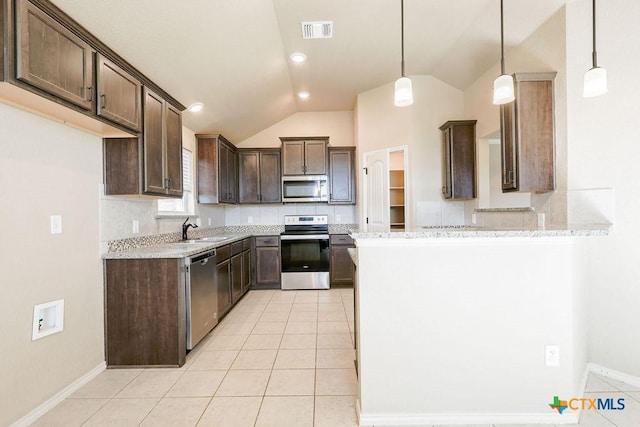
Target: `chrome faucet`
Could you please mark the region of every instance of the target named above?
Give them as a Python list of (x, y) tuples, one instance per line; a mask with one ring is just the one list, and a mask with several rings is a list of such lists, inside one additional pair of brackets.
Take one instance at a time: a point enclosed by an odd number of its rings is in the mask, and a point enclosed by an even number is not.
[(187, 224), (187, 222), (189, 219), (189, 217), (187, 217), (187, 218), (182, 225), (182, 240), (188, 240), (187, 232), (189, 228), (190, 227), (194, 228), (198, 228), (198, 225), (194, 223), (191, 223)]

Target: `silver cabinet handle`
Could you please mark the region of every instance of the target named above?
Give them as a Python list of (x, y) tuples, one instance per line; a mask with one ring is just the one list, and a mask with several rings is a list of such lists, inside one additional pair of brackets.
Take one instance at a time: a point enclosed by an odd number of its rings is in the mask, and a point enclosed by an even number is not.
[(101, 94), (100, 97), (102, 101), (101, 102), (101, 107), (102, 109), (106, 109), (107, 104), (106, 99), (106, 94)]

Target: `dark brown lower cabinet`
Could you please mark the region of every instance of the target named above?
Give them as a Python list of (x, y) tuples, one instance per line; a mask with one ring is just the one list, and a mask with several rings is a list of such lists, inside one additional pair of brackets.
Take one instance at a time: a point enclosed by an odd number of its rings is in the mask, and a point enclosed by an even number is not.
[[(243, 294), (247, 292), (250, 288), (251, 284), (251, 256), (250, 245), (247, 245), (250, 247), (242, 252), (242, 290)], [(251, 239), (244, 239), (247, 240)]]
[(231, 278), (232, 300), (232, 304), (237, 303), (243, 294), (242, 267), (243, 258), (242, 255), (242, 240), (231, 244), (232, 251), (231, 264)]
[(229, 244), (221, 248), (218, 248), (217, 253), (216, 281), (218, 304), (218, 315), (220, 320), (231, 308), (233, 303), (232, 301), (231, 280), (231, 264), (229, 256)]
[(108, 367), (147, 366), (158, 366), (175, 367), (184, 365), (186, 356), (186, 331), (185, 280), (182, 268), (183, 259), (116, 259), (105, 261), (105, 344), (106, 362)]
[(350, 236), (346, 235), (330, 235), (330, 282), (331, 286), (341, 286), (339, 285), (349, 286), (354, 284), (355, 270), (354, 264), (347, 250), (356, 246)]
[(260, 237), (255, 237), (254, 245), (255, 249), (255, 264), (254, 281), (253, 286), (257, 289), (270, 289), (280, 286), (280, 275), (281, 271), (280, 260), (280, 255), (279, 236), (262, 236)]

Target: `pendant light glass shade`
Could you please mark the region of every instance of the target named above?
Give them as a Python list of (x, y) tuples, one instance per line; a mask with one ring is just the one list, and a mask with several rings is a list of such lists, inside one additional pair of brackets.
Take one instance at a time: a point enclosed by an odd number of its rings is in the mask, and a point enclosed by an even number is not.
[(402, 77), (397, 79), (395, 83), (395, 94), (394, 105), (399, 107), (411, 105), (413, 102), (412, 87), (412, 83), (410, 79), (406, 77)]
[(394, 101), (394, 105), (399, 107), (408, 106), (413, 104), (412, 83), (410, 79), (405, 76), (404, 53), (404, 0), (401, 0), (401, 53), (402, 57), (401, 68), (401, 78), (395, 81)]
[(592, 5), (592, 33), (593, 41), (592, 64), (592, 68), (585, 73), (584, 80), (583, 97), (593, 97), (605, 94), (608, 90), (607, 83), (607, 72), (605, 68), (598, 67), (597, 63), (596, 40), (596, 0), (593, 0)]
[(587, 71), (584, 77), (584, 84), (583, 97), (593, 97), (601, 95), (607, 93), (608, 90), (607, 85), (607, 73), (605, 68), (595, 67)]
[(498, 105), (506, 104), (515, 101), (515, 95), (513, 77), (505, 73), (504, 46), (504, 28), (503, 5), (503, 0), (500, 0), (500, 19), (501, 41), (501, 75), (494, 81), (493, 90), (493, 104)]
[(511, 75), (503, 74), (498, 77), (494, 82), (493, 91), (493, 104), (498, 105), (506, 104), (515, 101), (514, 84), (513, 78)]

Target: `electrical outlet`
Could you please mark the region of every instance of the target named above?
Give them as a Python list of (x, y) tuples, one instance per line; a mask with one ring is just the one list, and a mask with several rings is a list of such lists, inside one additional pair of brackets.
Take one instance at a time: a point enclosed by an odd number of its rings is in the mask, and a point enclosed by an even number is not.
[(341, 221), (341, 215), (337, 214), (335, 218), (336, 218), (336, 222), (340, 223)]
[(201, 225), (201, 220), (198, 216), (198, 218), (196, 218), (196, 224), (199, 228)]
[(62, 216), (60, 215), (51, 215), (50, 220), (51, 234), (58, 234), (62, 233)]
[(211, 226), (212, 222), (212, 219), (210, 218), (208, 218), (208, 226)]
[(135, 234), (139, 233), (139, 221), (137, 220), (133, 220), (132, 228), (132, 232)]
[(472, 214), (471, 219), (472, 224), (477, 224), (477, 216), (476, 214)]
[(545, 361), (547, 367), (559, 367), (559, 361), (560, 363), (559, 354), (559, 345), (545, 345)]
[(253, 218), (254, 217), (250, 216), (248, 218), (248, 223), (251, 224), (253, 223)]

